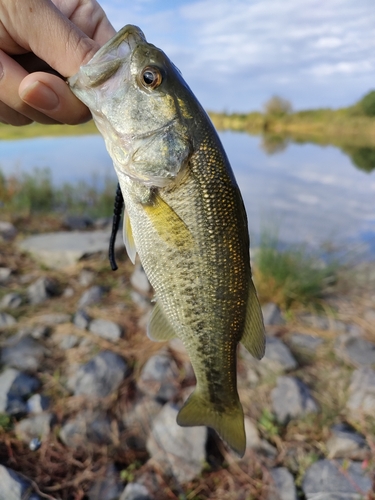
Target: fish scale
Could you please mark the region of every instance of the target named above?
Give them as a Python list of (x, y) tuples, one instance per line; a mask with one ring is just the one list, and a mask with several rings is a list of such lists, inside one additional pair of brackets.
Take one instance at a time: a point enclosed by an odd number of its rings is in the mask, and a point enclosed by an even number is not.
[(243, 411), (237, 391), (236, 352), (239, 341), (258, 359), (264, 355), (264, 329), (261, 312), (251, 276), (247, 219), (242, 199), (228, 160), (216, 132), (209, 119), (178, 71), (164, 53), (148, 42), (139, 28), (127, 25), (95, 55), (69, 82), (73, 91), (90, 109), (114, 162), (125, 203), (124, 239), (130, 258), (134, 261), (136, 251), (155, 292), (156, 302), (148, 328), (149, 337), (160, 342), (178, 336), (185, 346), (196, 376), (196, 387), (179, 412), (177, 422), (182, 426), (203, 425), (212, 426), (237, 454), (243, 455), (246, 443)]

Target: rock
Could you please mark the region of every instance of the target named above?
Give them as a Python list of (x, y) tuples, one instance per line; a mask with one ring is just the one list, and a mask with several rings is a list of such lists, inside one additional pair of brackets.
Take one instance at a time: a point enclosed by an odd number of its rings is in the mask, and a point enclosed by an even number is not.
[(16, 319), (12, 316), (6, 313), (0, 313), (0, 329), (4, 329), (13, 325), (16, 324)]
[(9, 222), (4, 221), (0, 221), (0, 239), (1, 239), (5, 241), (9, 241), (11, 240), (16, 236), (17, 232), (16, 227), (15, 229), (14, 225)]
[(33, 372), (38, 370), (44, 359), (45, 354), (45, 350), (43, 346), (39, 344), (36, 340), (28, 336), (22, 337), (20, 339), (18, 335), (8, 339), (4, 345), (1, 354), (1, 362), (6, 365), (21, 370)]
[(264, 305), (263, 304), (262, 309), (263, 317), (265, 326), (274, 325), (281, 325), (285, 324), (285, 321), (282, 315), (280, 308), (274, 303), (268, 303)]
[(69, 298), (73, 297), (75, 293), (75, 289), (69, 286), (63, 290), (62, 297)]
[(344, 323), (342, 321), (331, 318), (321, 316), (312, 314), (304, 314), (299, 317), (305, 324), (313, 328), (320, 330), (333, 330), (339, 332), (345, 332), (348, 330), (348, 326)]
[(297, 500), (297, 493), (292, 474), (284, 467), (270, 469), (270, 473), (272, 478), (273, 484), (271, 484), (267, 498), (267, 500)]
[(61, 324), (68, 323), (71, 321), (71, 316), (70, 314), (62, 313), (50, 313), (48, 314), (44, 314), (37, 317), (38, 322), (44, 325), (49, 326), (53, 326)]
[(140, 401), (129, 411), (124, 413), (122, 421), (126, 431), (125, 436), (126, 443), (132, 448), (130, 449), (142, 450), (146, 450), (146, 442), (150, 433), (151, 427), (153, 420), (163, 407), (163, 404), (151, 398), (145, 398)]
[(156, 398), (162, 401), (167, 401), (172, 399), (178, 392), (177, 380), (179, 371), (176, 364), (172, 357), (167, 352), (160, 352), (148, 359), (141, 372), (140, 378), (138, 382), (138, 386), (141, 391), (148, 395)]
[(136, 483), (128, 483), (125, 488), (121, 495), (119, 500), (153, 500), (153, 497), (150, 496), (150, 492), (148, 490), (144, 485)]
[(86, 410), (81, 412), (75, 417), (68, 420), (62, 427), (59, 434), (61, 441), (68, 446), (74, 448), (83, 447), (87, 446), (87, 442), (93, 443), (99, 445), (108, 445), (112, 444), (112, 431), (111, 424), (106, 414), (99, 410)]
[(15, 432), (18, 438), (27, 443), (28, 443), (34, 438), (38, 438), (42, 440), (48, 436), (51, 430), (51, 427), (54, 416), (50, 413), (41, 413), (28, 418), (24, 419), (16, 423), (15, 428)]
[(93, 225), (93, 221), (90, 217), (83, 215), (77, 215), (73, 216), (68, 216), (64, 217), (63, 222), (64, 225), (69, 229), (77, 231), (89, 228)]
[(348, 458), (354, 460), (363, 460), (370, 456), (370, 450), (364, 437), (358, 433), (350, 426), (343, 424), (338, 424), (331, 429), (331, 436), (326, 444), (328, 454), (328, 458), (332, 459), (335, 458)]
[(89, 326), (91, 319), (91, 318), (84, 309), (79, 309), (75, 314), (73, 320), (73, 324), (77, 327), (83, 330), (86, 330)]
[(278, 421), (285, 424), (292, 418), (296, 418), (301, 417), (309, 413), (316, 413), (318, 409), (317, 405), (311, 396), (308, 387), (301, 381), (295, 377), (279, 376), (277, 380), (277, 385), (271, 392), (272, 406)]
[(45, 277), (41, 277), (27, 288), (27, 292), (30, 303), (34, 305), (42, 303), (53, 296), (58, 295), (58, 290), (57, 283), (53, 280), (49, 278)]
[(41, 500), (40, 496), (36, 494), (33, 490), (32, 484), (23, 477), (18, 474), (14, 471), (1, 465), (0, 466), (0, 500)]
[(205, 446), (207, 438), (207, 428), (202, 426), (196, 427), (182, 427), (177, 424), (176, 419), (178, 411), (172, 404), (166, 404), (160, 412), (154, 419), (150, 435), (147, 441), (147, 448), (153, 462), (157, 462), (162, 469), (167, 475), (171, 475), (180, 483), (184, 483), (194, 479), (201, 472), (205, 456)]
[(307, 334), (302, 334), (297, 332), (293, 332), (288, 338), (288, 342), (290, 343), (292, 348), (299, 350), (307, 354), (315, 354), (318, 347), (324, 343), (324, 339)]
[(0, 309), (15, 309), (19, 307), (22, 303), (22, 297), (17, 293), (10, 293), (5, 295), (2, 299), (0, 303)]
[(60, 349), (64, 350), (68, 350), (75, 347), (79, 345), (82, 339), (78, 336), (73, 334), (69, 334), (64, 332), (57, 332), (52, 336), (52, 340)]
[[(108, 247), (109, 233), (106, 229), (99, 231), (94, 231), (76, 232), (73, 234), (70, 232), (60, 232), (36, 235), (25, 239), (18, 245), (20, 249), (31, 253), (35, 259), (40, 261), (45, 265), (51, 268), (60, 268), (75, 264), (82, 258), (103, 252), (108, 253)], [(123, 248), (122, 238), (117, 238), (116, 243), (116, 249)]]
[(149, 298), (145, 297), (141, 294), (135, 290), (131, 290), (131, 298), (135, 305), (144, 311), (149, 311), (151, 307), (151, 302)]
[(84, 292), (80, 299), (78, 303), (78, 307), (81, 308), (97, 303), (101, 301), (105, 292), (104, 288), (100, 286), (93, 286)]
[(23, 401), (24, 398), (39, 388), (40, 384), (36, 378), (20, 372), (12, 368), (6, 368), (0, 375), (0, 413), (3, 412), (14, 414), (26, 412), (26, 406)]
[(358, 369), (353, 372), (349, 389), (349, 397), (346, 407), (355, 414), (356, 417), (363, 413), (372, 416), (375, 414), (375, 371), (367, 367), (365, 368)]
[(133, 274), (131, 276), (130, 280), (131, 284), (136, 290), (142, 294), (147, 295), (151, 290), (151, 286), (145, 273), (143, 268), (140, 263), (137, 263), (134, 270)]
[(6, 284), (9, 279), (12, 273), (12, 270), (9, 268), (4, 267), (0, 267), (0, 284)]
[(82, 395), (93, 397), (102, 398), (107, 396), (118, 389), (128, 369), (127, 363), (118, 355), (109, 351), (104, 351), (90, 360), (88, 363), (80, 366), (75, 374), (68, 379), (68, 387), (73, 391), (75, 396)]
[(262, 361), (262, 363), (267, 365), (267, 368), (271, 371), (276, 372), (292, 370), (298, 366), (297, 362), (287, 346), (279, 339), (275, 337), (270, 337), (268, 336), (266, 340), (266, 348), (265, 355)]
[(360, 462), (337, 461), (323, 460), (319, 460), (308, 468), (303, 479), (302, 488), (307, 500), (362, 500), (372, 489), (372, 480)]
[(46, 410), (48, 409), (50, 403), (49, 398), (46, 397), (40, 394), (35, 394), (28, 399), (26, 404), (28, 413), (38, 414), (42, 413)]
[(89, 327), (89, 331), (105, 339), (112, 341), (116, 341), (121, 338), (122, 334), (122, 328), (117, 324), (111, 321), (103, 319), (98, 318), (91, 321)]
[(39, 339), (43, 339), (47, 337), (51, 331), (49, 326), (45, 325), (37, 325), (33, 326), (28, 326), (23, 328), (18, 331), (17, 336), (20, 337), (29, 336), (37, 340)]
[(123, 488), (122, 482), (120, 480), (119, 475), (114, 464), (110, 463), (107, 467), (105, 474), (97, 479), (90, 488), (87, 494), (89, 500), (118, 500)]
[(79, 284), (85, 287), (92, 285), (93, 281), (95, 280), (96, 274), (95, 272), (89, 269), (82, 269), (79, 275), (78, 280)]
[(269, 443), (265, 440), (260, 438), (258, 430), (254, 423), (247, 417), (245, 417), (244, 421), (246, 437), (246, 448), (249, 449), (255, 450), (260, 453), (264, 455), (273, 457), (277, 455), (277, 450)]
[(344, 361), (348, 362), (359, 368), (361, 367), (375, 365), (375, 344), (357, 336), (352, 334), (344, 334), (339, 336), (335, 343), (335, 352), (338, 357)]

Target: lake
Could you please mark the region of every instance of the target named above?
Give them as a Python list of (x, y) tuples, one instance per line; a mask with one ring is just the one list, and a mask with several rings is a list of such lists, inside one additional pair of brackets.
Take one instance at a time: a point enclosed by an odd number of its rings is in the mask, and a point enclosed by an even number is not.
[[(247, 211), (252, 242), (256, 247), (261, 233), (265, 230), (277, 232), (281, 244), (302, 243), (317, 249), (329, 242), (342, 251), (373, 258), (375, 254), (375, 170), (368, 172), (354, 167), (350, 158), (336, 147), (330, 146), (323, 147), (311, 144), (289, 144), (287, 148), (274, 154), (266, 153), (261, 146), (262, 138), (233, 132), (222, 132), (220, 136), (224, 145), (242, 193)], [(0, 168), (6, 175), (46, 167), (50, 168), (54, 184), (71, 183), (81, 181), (100, 183), (106, 178), (115, 176), (111, 161), (107, 153), (101, 135), (87, 136), (27, 139), (15, 141), (0, 141)]]

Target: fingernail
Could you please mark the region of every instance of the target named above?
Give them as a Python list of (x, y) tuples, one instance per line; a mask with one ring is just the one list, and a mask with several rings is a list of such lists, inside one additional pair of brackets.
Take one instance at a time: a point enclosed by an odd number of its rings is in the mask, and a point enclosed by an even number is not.
[(55, 109), (59, 104), (59, 99), (57, 95), (51, 88), (44, 84), (40, 82), (35, 82), (24, 89), (20, 94), (21, 99), (32, 107), (42, 111), (51, 111)]
[(4, 72), (2, 63), (0, 61), (0, 81), (4, 75)]

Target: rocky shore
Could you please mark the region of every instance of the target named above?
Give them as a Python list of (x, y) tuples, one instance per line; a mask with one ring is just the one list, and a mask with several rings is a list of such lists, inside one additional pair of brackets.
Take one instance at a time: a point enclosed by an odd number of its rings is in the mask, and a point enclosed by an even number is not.
[(316, 500), (357, 500), (374, 498), (375, 442), (375, 286), (372, 290), (370, 271), (349, 292), (328, 296), (320, 314), (306, 309), (285, 314), (273, 303), (263, 304), (267, 335), (266, 355), (262, 361), (255, 361), (243, 348), (239, 349), (238, 386), (246, 417), (247, 450), (243, 460), (231, 454), (212, 431), (203, 427), (183, 428), (176, 424), (177, 410), (195, 385), (194, 375), (181, 342), (175, 339), (168, 343), (151, 343), (145, 332), (152, 305), (152, 290), (140, 265), (133, 266), (127, 259), (120, 236), (117, 251), (119, 270), (113, 273), (107, 261), (107, 237), (109, 230), (105, 221), (87, 224), (85, 230), (77, 230), (78, 219), (69, 225), (67, 221), (53, 232), (26, 238), (16, 225), (0, 220), (0, 500), (42, 499), (81, 500), (211, 499)]

